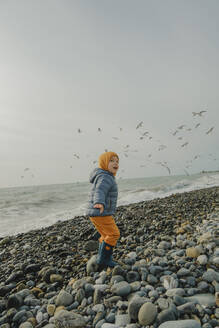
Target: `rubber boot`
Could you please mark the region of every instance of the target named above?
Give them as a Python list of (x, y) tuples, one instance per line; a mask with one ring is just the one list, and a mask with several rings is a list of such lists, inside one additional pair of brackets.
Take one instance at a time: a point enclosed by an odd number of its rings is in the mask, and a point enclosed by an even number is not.
[(105, 260), (105, 256), (103, 248), (103, 242), (101, 243), (99, 243), (98, 255), (97, 256), (97, 261), (96, 261), (99, 266), (98, 271), (101, 271), (107, 268), (107, 266)]
[(102, 244), (104, 245), (102, 246), (103, 260), (105, 265), (112, 268), (116, 266), (117, 264), (117, 263), (113, 261), (112, 252), (113, 254), (113, 249), (114, 247), (110, 245), (103, 241)]

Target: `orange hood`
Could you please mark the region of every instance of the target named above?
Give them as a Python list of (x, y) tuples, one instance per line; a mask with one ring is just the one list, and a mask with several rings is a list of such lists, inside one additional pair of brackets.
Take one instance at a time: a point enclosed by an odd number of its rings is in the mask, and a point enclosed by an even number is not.
[(116, 156), (119, 160), (119, 156), (114, 152), (108, 151), (110, 152), (105, 152), (99, 156), (99, 161), (98, 159), (99, 167), (100, 168), (104, 170), (108, 171), (108, 167), (110, 159), (114, 156)]

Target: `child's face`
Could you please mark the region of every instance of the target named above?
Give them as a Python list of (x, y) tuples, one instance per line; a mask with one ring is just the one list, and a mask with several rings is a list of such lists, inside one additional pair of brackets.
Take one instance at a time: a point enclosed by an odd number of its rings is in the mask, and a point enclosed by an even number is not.
[(108, 171), (115, 175), (117, 172), (119, 168), (119, 159), (115, 156), (113, 156), (110, 160), (108, 166)]

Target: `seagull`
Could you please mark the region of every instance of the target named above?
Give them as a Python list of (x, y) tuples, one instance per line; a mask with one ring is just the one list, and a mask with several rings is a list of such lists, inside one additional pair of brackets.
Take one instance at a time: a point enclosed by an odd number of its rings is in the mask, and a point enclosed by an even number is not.
[(160, 165), (168, 170), (168, 173), (171, 174), (170, 168), (166, 165), (167, 163), (168, 162), (161, 163), (163, 162), (156, 162), (156, 164)]
[(98, 132), (101, 132), (102, 131), (101, 128), (98, 128)]
[(200, 125), (200, 123), (196, 124), (195, 128), (199, 127)]
[(182, 125), (177, 128), (178, 129), (182, 129), (186, 126), (184, 125)]
[(213, 131), (214, 127), (212, 127), (205, 133), (208, 134), (209, 134)]
[(81, 133), (82, 132), (80, 128), (78, 128), (77, 132), (78, 130), (78, 133)]
[(165, 145), (160, 145), (158, 149), (158, 151), (162, 150), (168, 147)]
[(143, 121), (141, 121), (136, 127), (137, 130), (139, 128), (142, 127), (143, 123)]
[(177, 130), (171, 135), (175, 136), (179, 131)]
[(197, 116), (202, 116), (203, 113), (208, 112), (205, 110), (203, 110), (199, 112), (192, 112), (193, 116), (199, 115)]
[(79, 155), (75, 154), (72, 155), (78, 159), (80, 159)]
[(148, 130), (147, 132), (146, 130), (143, 134), (143, 136), (145, 136), (149, 134)]
[(183, 147), (184, 147), (188, 145), (188, 142), (185, 142), (185, 143), (180, 146)]
[(189, 175), (188, 171), (184, 169), (184, 173), (185, 172), (188, 177)]

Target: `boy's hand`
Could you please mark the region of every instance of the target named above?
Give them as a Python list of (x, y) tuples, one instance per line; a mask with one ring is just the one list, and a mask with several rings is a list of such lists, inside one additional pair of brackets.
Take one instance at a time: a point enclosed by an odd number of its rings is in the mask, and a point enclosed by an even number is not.
[(101, 204), (96, 204), (92, 207), (97, 208), (101, 209), (100, 210), (100, 214), (103, 213), (104, 209), (104, 206)]

